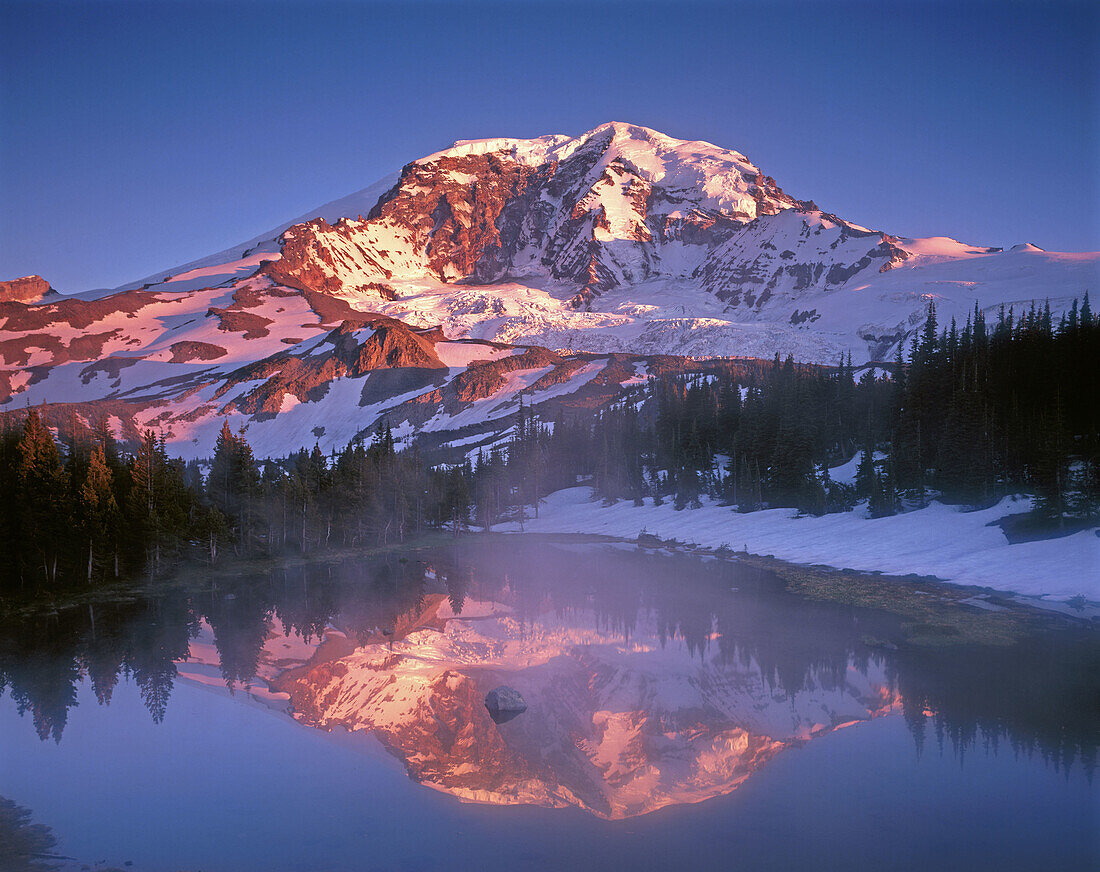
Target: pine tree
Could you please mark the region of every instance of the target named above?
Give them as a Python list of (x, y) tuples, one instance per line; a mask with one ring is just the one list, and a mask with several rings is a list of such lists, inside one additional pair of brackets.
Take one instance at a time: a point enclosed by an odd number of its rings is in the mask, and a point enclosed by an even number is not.
[(1052, 413), (1041, 422), (1041, 443), (1036, 457), (1032, 476), (1036, 492), (1036, 511), (1049, 521), (1057, 522), (1059, 528), (1063, 528), (1070, 508), (1069, 493), (1069, 481), (1070, 463), (1064, 440), (1065, 431), (1062, 406), (1059, 398)]
[(35, 411), (31, 410), (25, 420), (23, 434), (17, 446), (18, 458), (17, 474), (18, 488), (17, 501), (19, 509), (21, 540), (26, 549), (25, 555), (27, 571), (40, 570), (46, 583), (55, 583), (58, 579), (59, 565), (68, 530), (74, 521), (68, 494), (68, 477), (61, 463), (59, 451), (51, 433)]
[(109, 562), (114, 567), (116, 576), (118, 565), (117, 554), (120, 514), (113, 490), (113, 476), (108, 466), (102, 446), (96, 446), (90, 455), (87, 472), (79, 493), (79, 502), (83, 533), (83, 541), (87, 543), (87, 581), (92, 581), (93, 570), (98, 563), (101, 567)]
[(878, 484), (874, 458), (873, 444), (869, 438), (862, 451), (855, 478), (857, 496), (869, 499), (874, 493)]
[(260, 474), (251, 449), (244, 437), (244, 430), (234, 434), (225, 420), (216, 442), (214, 455), (206, 487), (211, 503), (228, 522), (231, 535), (239, 546), (243, 546), (246, 551), (252, 550), (255, 543), (255, 535), (260, 519), (256, 504), (260, 487)]
[(128, 464), (130, 484), (125, 512), (125, 529), (128, 534), (131, 552), (135, 554), (144, 552), (144, 560), (151, 573), (159, 572), (166, 557), (175, 553), (186, 540), (191, 513), (193, 496), (183, 482), (183, 461), (169, 459), (164, 436), (159, 437), (151, 430), (146, 430), (143, 434), (136, 453)]

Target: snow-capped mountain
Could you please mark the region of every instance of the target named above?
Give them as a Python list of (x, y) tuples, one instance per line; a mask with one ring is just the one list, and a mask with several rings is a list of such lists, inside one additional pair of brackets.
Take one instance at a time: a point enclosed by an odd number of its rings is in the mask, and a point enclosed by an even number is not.
[(599, 351), (771, 357), (777, 351), (804, 360), (831, 363), (848, 350), (856, 361), (885, 358), (922, 319), (929, 300), (937, 301), (945, 318), (964, 318), (976, 305), (991, 312), (1003, 303), (1024, 306), (1049, 300), (1056, 311), (1095, 284), (1100, 272), (1097, 254), (1049, 253), (1024, 244), (1008, 250), (969, 245), (944, 237), (909, 239), (873, 231), (789, 195), (743, 155), (703, 142), (680, 141), (640, 126), (610, 122), (580, 136), (465, 141), (407, 165), (398, 176), (316, 210), (316, 216), (174, 273), (168, 286), (219, 276), (251, 271), (270, 258), (263, 272), (279, 282), (332, 294), (419, 326), (439, 325), (451, 336)]
[[(1098, 282), (1100, 254), (1051, 254), (1026, 245), (1006, 250), (969, 246), (947, 238), (907, 239), (861, 227), (789, 195), (743, 155), (706, 143), (677, 140), (643, 127), (611, 122), (580, 136), (465, 141), (409, 164), (398, 174), (231, 249), (118, 289), (60, 296), (34, 276), (0, 290), (0, 405), (95, 403), (124, 433), (146, 425), (161, 428), (183, 454), (206, 454), (222, 415), (247, 425), (263, 453), (279, 453), (319, 439), (337, 445), (386, 416), (394, 425), (423, 430), (427, 405), (438, 418), (449, 385), (456, 391), (451, 417), (489, 398), (502, 413), (520, 390), (572, 393), (590, 382), (628, 386), (653, 373), (654, 359), (611, 362), (606, 354), (770, 357), (775, 353), (829, 364), (848, 351), (856, 362), (886, 358), (922, 323), (928, 301), (937, 301), (941, 320), (1048, 300), (1055, 314)], [(451, 384), (473, 361), (516, 356), (532, 365), (506, 364), (510, 375)], [(499, 343), (565, 350), (535, 362), (536, 352), (498, 348)], [(439, 429), (460, 430), (487, 410), (480, 406), (464, 424), (438, 422)]]

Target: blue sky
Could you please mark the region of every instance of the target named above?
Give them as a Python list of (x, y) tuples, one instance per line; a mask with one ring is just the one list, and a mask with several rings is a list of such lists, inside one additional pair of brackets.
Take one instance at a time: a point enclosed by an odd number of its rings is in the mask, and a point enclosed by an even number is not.
[(263, 3), (16, 3), (0, 2), (0, 255), (0, 278), (39, 272), (63, 291), (113, 286), (227, 247), (356, 189), (456, 139), (583, 132), (607, 120), (633, 121), (680, 138), (706, 140), (743, 152), (789, 192), (856, 222), (902, 235), (946, 235), (993, 246), (1029, 241), (1052, 250), (1100, 249), (1098, 119), (1100, 16), (1092, 3), (992, 3), (636, 3)]

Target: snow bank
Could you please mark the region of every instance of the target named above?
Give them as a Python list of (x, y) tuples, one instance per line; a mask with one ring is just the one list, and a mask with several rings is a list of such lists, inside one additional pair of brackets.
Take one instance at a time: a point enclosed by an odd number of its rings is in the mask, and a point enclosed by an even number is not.
[[(1030, 510), (1030, 500), (1009, 498), (986, 510), (967, 512), (938, 503), (907, 514), (868, 520), (861, 510), (815, 517), (798, 517), (794, 509), (776, 509), (743, 514), (708, 501), (701, 509), (677, 511), (670, 503), (655, 507), (649, 498), (639, 507), (626, 500), (607, 507), (593, 499), (590, 487), (575, 487), (550, 494), (540, 506), (540, 517), (525, 522), (525, 532), (558, 533), (588, 533), (635, 538), (642, 529), (659, 536), (711, 547), (723, 546), (801, 563), (819, 564), (899, 575), (914, 574), (934, 576), (951, 582), (1062, 600), (1081, 595), (1100, 602), (1100, 539), (1095, 528), (1057, 539), (1010, 544), (999, 527), (988, 525), (1005, 516)], [(518, 523), (496, 526), (496, 531), (519, 532)]]

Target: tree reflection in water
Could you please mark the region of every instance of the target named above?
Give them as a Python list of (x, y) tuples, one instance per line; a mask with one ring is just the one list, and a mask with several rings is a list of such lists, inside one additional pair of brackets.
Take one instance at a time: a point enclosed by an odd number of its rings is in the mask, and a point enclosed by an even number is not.
[(100, 704), (108, 705), (119, 678), (134, 680), (154, 721), (164, 719), (179, 669), (204, 625), (211, 631), (223, 682), (232, 689), (256, 679), (266, 642), (273, 633), (316, 644), (329, 627), (344, 633), (351, 647), (403, 640), (444, 597), (455, 614), (474, 601), (505, 602), (520, 625), (534, 627), (549, 614), (559, 622), (588, 626), (629, 643), (642, 627), (662, 645), (681, 642), (692, 657), (757, 669), (772, 692), (792, 697), (807, 688), (842, 688), (850, 670), (880, 669), (901, 705), (918, 749), (935, 746), (960, 756), (971, 750), (996, 751), (999, 744), (1040, 756), (1055, 768), (1083, 765), (1090, 776), (1096, 764), (1097, 728), (1094, 705), (1100, 694), (1100, 660), (1095, 630), (1070, 625), (1027, 634), (1011, 645), (926, 647), (905, 644), (900, 619), (889, 614), (793, 596), (769, 572), (728, 561), (600, 546), (559, 546), (516, 539), (505, 547), (472, 541), (402, 559), (347, 560), (239, 577), (230, 584), (197, 576), (153, 592), (138, 588), (121, 598), (0, 619), (0, 686), (30, 718), (40, 738), (60, 741), (80, 682), (88, 679)]
[(60, 859), (55, 852), (57, 840), (49, 827), (33, 822), (31, 811), (4, 797), (0, 797), (0, 872), (50, 872), (59, 868), (55, 861)]

